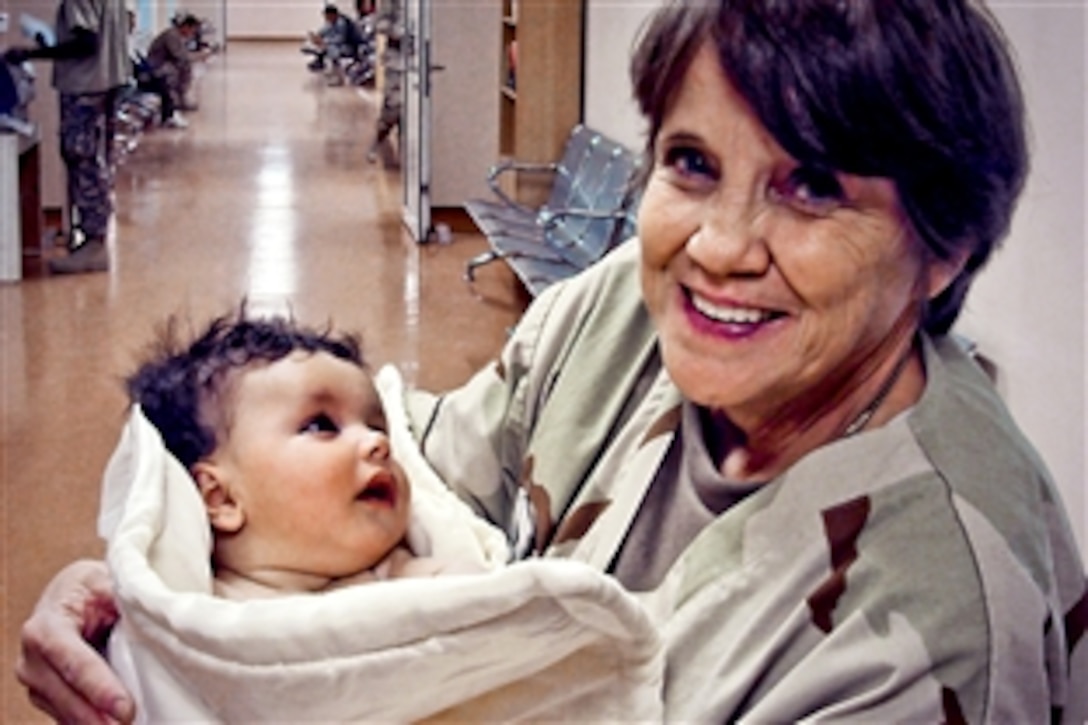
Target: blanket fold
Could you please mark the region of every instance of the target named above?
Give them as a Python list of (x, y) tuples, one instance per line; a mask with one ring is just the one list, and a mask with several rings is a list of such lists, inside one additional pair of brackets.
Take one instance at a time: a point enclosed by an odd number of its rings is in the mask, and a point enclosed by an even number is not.
[(475, 516), (433, 473), (413, 440), (404, 411), (402, 383), (393, 368), (384, 368), (375, 379), (387, 410), (392, 449), (413, 485), (413, 507), (408, 542), (415, 552), (482, 573), (381, 581), (327, 592), (234, 602), (211, 595), (211, 533), (194, 481), (165, 448), (155, 429), (135, 407), (105, 474), (99, 530), (108, 543), (107, 560), (114, 576), (122, 618), (109, 644), (110, 661), (137, 698), (141, 721), (309, 721), (530, 720), (553, 719), (606, 720), (659, 720), (663, 655), (657, 631), (643, 606), (611, 578), (582, 563), (560, 560), (537, 560), (507, 564), (509, 552), (504, 535)]

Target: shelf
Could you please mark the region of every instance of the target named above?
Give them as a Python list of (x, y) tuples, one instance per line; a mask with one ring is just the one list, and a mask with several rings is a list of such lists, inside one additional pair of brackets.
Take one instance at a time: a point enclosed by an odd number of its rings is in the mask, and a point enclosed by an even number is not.
[[(582, 34), (583, 0), (502, 0), (500, 29), (502, 50), (500, 61), (500, 127), (499, 132), (500, 154), (529, 163), (549, 163), (558, 159), (573, 127), (581, 120), (582, 84)], [(532, 204), (546, 199), (547, 188), (540, 188), (540, 179), (522, 174), (515, 182), (515, 196), (520, 202)], [(516, 86), (511, 82), (516, 77)]]

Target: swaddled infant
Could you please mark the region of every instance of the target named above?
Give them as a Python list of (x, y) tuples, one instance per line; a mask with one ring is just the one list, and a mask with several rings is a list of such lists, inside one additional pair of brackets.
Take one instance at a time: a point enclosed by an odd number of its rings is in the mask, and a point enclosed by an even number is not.
[(187, 468), (198, 486), (213, 533), (214, 592), (228, 598), (243, 599), (301, 592), (318, 592), (345, 585), (399, 577), (435, 575), (444, 569), (436, 559), (414, 556), (406, 543), (411, 493), (404, 471), (391, 456), (383, 404), (363, 361), (357, 336), (308, 329), (286, 318), (247, 319), (244, 306), (235, 315), (218, 317), (190, 342), (179, 342), (175, 323), (168, 324), (146, 360), (125, 382), (129, 397), (159, 431), (168, 450)]
[[(659, 720), (663, 653), (655, 626), (640, 602), (606, 574), (579, 562), (544, 558), (511, 564), (506, 532), (486, 522), (441, 481), (412, 437), (401, 380), (391, 368), (371, 377), (362, 364), (357, 339), (298, 328), (291, 320), (246, 320), (245, 311), (215, 321), (192, 341), (180, 343), (169, 328), (127, 385), (134, 408), (104, 477), (100, 524), (121, 617), (107, 644), (109, 660), (137, 703), (143, 721), (230, 722), (414, 722), (430, 718), (467, 722), (525, 720)], [(404, 697), (404, 671), (426, 698)], [(399, 580), (346, 587), (385, 578)]]

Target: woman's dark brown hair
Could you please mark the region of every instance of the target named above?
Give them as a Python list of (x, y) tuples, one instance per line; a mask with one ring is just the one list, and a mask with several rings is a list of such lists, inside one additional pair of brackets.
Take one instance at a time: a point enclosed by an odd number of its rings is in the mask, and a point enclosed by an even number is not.
[(630, 67), (636, 99), (649, 124), (646, 170), (651, 168), (657, 132), (696, 53), (708, 42), (716, 49), (724, 72), (779, 144), (796, 159), (853, 174), (891, 178), (917, 236), (934, 258), (946, 260), (967, 256), (963, 272), (924, 312), (922, 326), (931, 333), (945, 333), (957, 318), (972, 280), (1007, 233), (1028, 167), (1023, 99), (1006, 39), (990, 15), (968, 0), (671, 0), (651, 17), (643, 31)]

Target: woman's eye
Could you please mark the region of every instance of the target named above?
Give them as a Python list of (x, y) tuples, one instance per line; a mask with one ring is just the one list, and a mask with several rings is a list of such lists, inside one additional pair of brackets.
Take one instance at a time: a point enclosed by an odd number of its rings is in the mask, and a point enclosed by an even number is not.
[(783, 183), (777, 186), (774, 191), (781, 200), (804, 213), (824, 217), (842, 206), (846, 201), (845, 190), (833, 171), (811, 166), (800, 166), (792, 171)]
[(676, 146), (667, 149), (663, 157), (663, 165), (677, 173), (681, 178), (695, 178), (700, 177), (713, 178), (716, 172), (710, 160), (704, 153), (691, 146)]
[(307, 420), (302, 427), (300, 432), (312, 434), (317, 433), (335, 433), (339, 431), (337, 424), (326, 414), (318, 414)]

